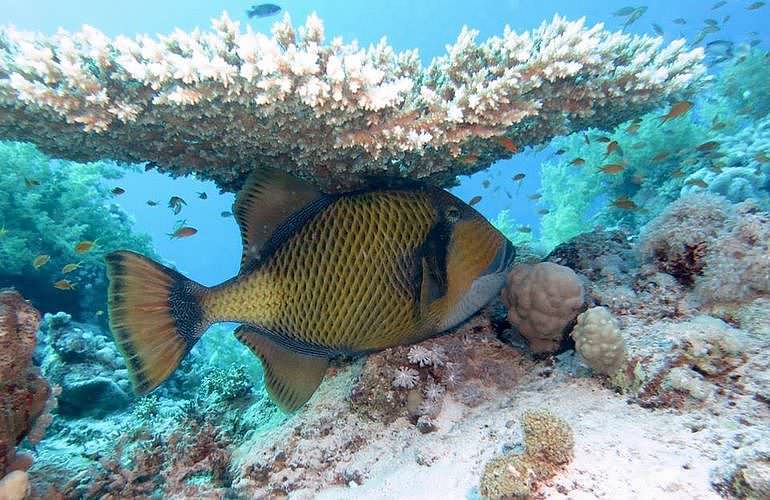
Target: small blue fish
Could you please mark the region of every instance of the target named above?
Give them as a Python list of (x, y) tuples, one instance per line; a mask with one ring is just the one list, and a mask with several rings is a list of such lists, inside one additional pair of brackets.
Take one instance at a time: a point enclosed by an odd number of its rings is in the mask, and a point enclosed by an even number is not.
[(250, 19), (256, 17), (260, 18), (269, 17), (276, 14), (281, 11), (281, 7), (277, 5), (269, 3), (254, 5), (247, 10), (247, 14)]

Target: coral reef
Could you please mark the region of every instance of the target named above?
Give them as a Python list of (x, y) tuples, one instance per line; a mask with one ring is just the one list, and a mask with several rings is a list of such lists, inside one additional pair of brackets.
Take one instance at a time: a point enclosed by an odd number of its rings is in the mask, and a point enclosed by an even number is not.
[(505, 287), (502, 292), (502, 299), (508, 309), (508, 319), (528, 341), (531, 350), (535, 353), (553, 352), (558, 348), (564, 337), (564, 330), (573, 321), (584, 305), (584, 289), (576, 274), (570, 268), (549, 262), (545, 262), (534, 265), (521, 264), (514, 267), (508, 275)]
[[(0, 416), (0, 492), (3, 498), (24, 498), (18, 493), (28, 490), (26, 469), (31, 465), (31, 459), (26, 455), (16, 453), (16, 446), (26, 437), (36, 442), (40, 439), (51, 417), (46, 411), (52, 407), (46, 404), (52, 395), (51, 387), (32, 364), (32, 358), (35, 345), (35, 334), (39, 319), (39, 313), (16, 292), (11, 290), (0, 290)], [(10, 473), (10, 477), (5, 477), (6, 473)]]
[(554, 476), (558, 468), (570, 462), (573, 456), (574, 440), (572, 431), (566, 422), (545, 410), (529, 410), (522, 415), (522, 426), (524, 434), (524, 453), (520, 455), (504, 455), (493, 459), (485, 465), (480, 486), (480, 492), (485, 498), (496, 499), (505, 499), (528, 498), (537, 490), (537, 482)]
[(126, 368), (124, 362), (111, 338), (97, 326), (72, 321), (70, 315), (61, 312), (54, 315), (45, 313), (40, 329), (39, 341), (41, 353), (41, 368), (47, 379), (61, 388), (59, 399), (59, 413), (71, 417), (95, 416), (100, 417), (126, 408), (129, 404), (131, 391)]
[(575, 349), (595, 372), (607, 375), (611, 375), (623, 367), (627, 360), (627, 354), (625, 348), (625, 343), (617, 322), (606, 307), (593, 307), (577, 316), (577, 323), (570, 334), (575, 341)]
[[(84, 164), (57, 161), (43, 155), (34, 145), (1, 141), (0, 146), (0, 225), (5, 233), (0, 239), (0, 286), (11, 284), (43, 312), (67, 311), (77, 316), (88, 314), (91, 321), (97, 311), (106, 311), (106, 282), (103, 257), (109, 251), (126, 248), (154, 256), (149, 236), (131, 233), (132, 220), (114, 201), (106, 180), (118, 178), (121, 172), (114, 164), (104, 162)], [(87, 253), (78, 253), (74, 247), (83, 240), (97, 242)], [(61, 290), (54, 288), (53, 283), (64, 278), (74, 284), (75, 289)], [(49, 260), (38, 269), (33, 266), (34, 259), (42, 254)], [(76, 264), (74, 271), (65, 274), (62, 270), (68, 264)]]
[(273, 37), (242, 29), (225, 14), (212, 22), (212, 31), (177, 32), (154, 39), (148, 36), (111, 38), (89, 25), (77, 33), (60, 32), (50, 37), (4, 28), (0, 34), (0, 137), (30, 141), (57, 157), (86, 161), (108, 158), (128, 162), (146, 162), (176, 175), (196, 172), (200, 177), (214, 179), (221, 188), (235, 190), (253, 165), (268, 164), (320, 182), (330, 189), (362, 182), (364, 176), (427, 178), (446, 185), (458, 174), (475, 172), (512, 153), (493, 138), (510, 137), (518, 148), (544, 142), (557, 135), (594, 126), (611, 126), (696, 91), (704, 71), (702, 49), (687, 50), (683, 38), (662, 47), (662, 39), (604, 31), (602, 23), (588, 29), (582, 19), (571, 23), (558, 16), (533, 31), (518, 34), (507, 28), (502, 36), (477, 44), (475, 31), (464, 29), (446, 54), (422, 70), (416, 50), (397, 54), (383, 41), (365, 50), (336, 38), (325, 46), (323, 22), (313, 14), (296, 30), (287, 16), (272, 27)]
[(700, 298), (707, 302), (720, 302), (741, 301), (770, 293), (770, 214), (759, 209), (751, 202), (744, 202), (734, 206), (719, 196), (704, 193), (684, 196), (672, 204), (644, 228), (640, 249), (644, 260), (655, 265), (658, 269), (675, 277), (684, 285), (695, 285), (695, 289)]

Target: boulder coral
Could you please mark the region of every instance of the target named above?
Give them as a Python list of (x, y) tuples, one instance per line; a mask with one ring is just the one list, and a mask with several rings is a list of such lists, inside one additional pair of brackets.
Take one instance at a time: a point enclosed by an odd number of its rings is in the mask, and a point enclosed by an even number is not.
[(594, 307), (580, 314), (577, 319), (577, 323), (570, 335), (575, 339), (576, 349), (595, 372), (607, 375), (611, 375), (623, 367), (627, 359), (624, 339), (621, 333), (617, 321), (606, 307)]
[(526, 146), (545, 143), (552, 137), (593, 126), (611, 126), (698, 91), (705, 71), (702, 48), (688, 49), (683, 38), (664, 46), (661, 38), (605, 31), (603, 24), (587, 27), (584, 19), (569, 21), (559, 16), (531, 31), (517, 33), (507, 27), (502, 35), (477, 44), (478, 32), (464, 28), (447, 53), (422, 69), (416, 50), (397, 53), (383, 40), (365, 50), (336, 38), (326, 45), (323, 21), (312, 13), (303, 26), (295, 27), (287, 15), (272, 27), (272, 37), (246, 29), (225, 14), (212, 21), (212, 30), (178, 31), (166, 36), (110, 37), (90, 25), (75, 34), (61, 30), (51, 37), (6, 28), (0, 30), (0, 138), (30, 141), (55, 156), (84, 162), (107, 158), (125, 162), (148, 162), (159, 169), (179, 176), (194, 172), (228, 190), (238, 189), (253, 166), (268, 164), (320, 182), (330, 189), (363, 183), (368, 176), (406, 177), (450, 185), (457, 175), (478, 171)]
[(502, 299), (508, 309), (508, 319), (528, 341), (531, 349), (534, 353), (555, 352), (561, 343), (565, 328), (573, 321), (584, 305), (584, 289), (575, 272), (567, 267), (549, 262), (543, 262), (534, 265), (522, 264), (514, 267), (508, 275), (505, 287), (502, 292)]

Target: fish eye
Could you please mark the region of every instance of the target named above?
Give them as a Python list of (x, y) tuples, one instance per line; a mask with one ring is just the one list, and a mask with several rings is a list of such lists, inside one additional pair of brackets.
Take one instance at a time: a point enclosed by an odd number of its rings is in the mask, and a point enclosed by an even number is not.
[(445, 212), (445, 215), (447, 220), (452, 223), (457, 222), (460, 218), (461, 212), (457, 207), (453, 206), (448, 206)]

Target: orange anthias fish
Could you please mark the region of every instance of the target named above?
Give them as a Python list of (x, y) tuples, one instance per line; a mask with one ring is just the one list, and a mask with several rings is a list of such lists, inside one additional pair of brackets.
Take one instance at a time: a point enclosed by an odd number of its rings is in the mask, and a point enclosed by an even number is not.
[(60, 290), (74, 290), (76, 286), (75, 284), (66, 279), (61, 279), (54, 283), (53, 284), (54, 287)]
[(111, 191), (111, 192), (113, 195), (117, 196), (121, 195), (125, 193), (125, 189), (124, 189), (120, 187), (114, 187)]
[(696, 178), (694, 179), (690, 179), (685, 182), (685, 184), (699, 187), (704, 189), (708, 187), (708, 184), (702, 179)]
[(267, 393), (285, 411), (297, 410), (310, 398), (320, 384), (333, 357), (371, 352), (428, 339), (461, 323), (499, 294), (516, 255), (513, 245), (476, 210), (445, 190), (423, 184), (329, 195), (282, 172), (262, 171), (253, 175), (236, 199), (233, 212), (242, 232), (243, 254), (237, 276), (213, 287), (204, 286), (167, 267), (129, 250), (107, 254), (109, 323), (117, 345), (127, 361), (129, 377), (137, 394), (147, 394), (169, 377), (211, 324), (222, 322), (240, 322), (235, 336), (262, 360)]
[(526, 176), (526, 174), (522, 173), (517, 173), (512, 177), (512, 181), (521, 183)]
[(760, 163), (770, 163), (770, 157), (764, 152), (758, 152), (754, 157), (755, 160)]
[(471, 200), (467, 203), (471, 206), (474, 206), (479, 203), (482, 199), (482, 197), (477, 195), (470, 199)]
[(50, 256), (46, 254), (36, 256), (32, 262), (33, 268), (38, 269), (49, 262), (50, 260)]
[(650, 161), (654, 163), (658, 163), (666, 160), (670, 155), (670, 153), (666, 151), (662, 151), (655, 155)]
[(696, 150), (700, 152), (710, 151), (715, 149), (715, 148), (719, 146), (719, 142), (717, 141), (708, 141), (696, 147)]
[(502, 136), (495, 138), (496, 142), (511, 153), (515, 153), (519, 152), (519, 147), (509, 138)]
[(578, 157), (576, 158), (575, 158), (569, 162), (570, 165), (579, 166), (581, 166), (585, 164), (585, 160), (582, 158)]
[(626, 167), (622, 164), (608, 164), (601, 167), (600, 170), (605, 173), (610, 174), (617, 174), (622, 172), (625, 168)]
[(182, 226), (177, 228), (173, 233), (169, 234), (171, 239), (179, 239), (189, 237), (196, 234), (199, 231), (195, 228), (187, 226)]
[(536, 201), (542, 198), (542, 194), (538, 193), (535, 193), (528, 196), (528, 198), (529, 200)]
[(27, 188), (32, 188), (36, 187), (40, 185), (40, 182), (34, 179), (25, 178), (24, 181)]
[(635, 202), (629, 198), (624, 196), (621, 196), (612, 201), (612, 206), (624, 210), (635, 210), (639, 208)]
[(96, 241), (84, 240), (77, 243), (74, 247), (74, 251), (77, 253), (85, 253), (91, 250), (95, 246)]
[(672, 119), (674, 119), (688, 112), (692, 107), (693, 103), (689, 101), (681, 101), (672, 105), (669, 111), (666, 115), (660, 117), (662, 124)]
[(614, 152), (617, 152), (622, 155), (622, 151), (620, 148), (618, 141), (613, 140), (607, 144), (606, 152), (605, 156), (608, 156)]

